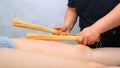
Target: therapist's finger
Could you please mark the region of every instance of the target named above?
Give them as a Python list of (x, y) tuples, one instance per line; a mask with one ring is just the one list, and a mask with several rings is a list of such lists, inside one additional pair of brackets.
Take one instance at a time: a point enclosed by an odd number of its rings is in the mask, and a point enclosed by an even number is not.
[(78, 42), (81, 44), (83, 44), (83, 39), (84, 39), (82, 35), (80, 37), (79, 35)]
[(83, 38), (83, 43), (81, 44), (85, 45), (89, 44), (86, 42), (89, 41), (85, 38)]

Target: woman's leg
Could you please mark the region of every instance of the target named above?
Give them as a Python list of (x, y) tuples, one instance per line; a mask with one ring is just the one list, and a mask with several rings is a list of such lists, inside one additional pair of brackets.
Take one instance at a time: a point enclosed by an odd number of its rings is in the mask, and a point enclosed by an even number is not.
[(36, 40), (28, 39), (14, 39), (14, 41), (16, 44), (17, 48), (22, 50), (34, 52), (42, 53), (56, 56), (64, 57), (76, 60), (86, 60), (87, 58), (87, 53), (88, 55), (90, 51), (91, 53), (91, 49), (86, 46), (80, 45), (73, 45), (61, 43), (57, 42), (49, 41)]
[(81, 61), (82, 60), (93, 61), (95, 62), (104, 64), (109, 65), (120, 65), (120, 61), (119, 56), (120, 58), (119, 52), (120, 54), (120, 48), (105, 48), (91, 49), (86, 46), (80, 45), (73, 45), (61, 43), (50, 41), (35, 40), (27, 39), (15, 39), (14, 41), (16, 44), (18, 49), (24, 50), (27, 51), (42, 53), (51, 55), (56, 56), (67, 58), (68, 58)]
[(48, 55), (39, 53), (29, 52), (17, 49), (1, 49), (0, 52), (0, 68), (107, 68), (107, 67), (101, 64), (100, 64), (93, 62), (81, 61), (77, 61), (69, 59), (58, 57)]
[(110, 48), (106, 47), (108, 48), (101, 48), (93, 49), (90, 55), (91, 57), (88, 58), (90, 59), (88, 60), (97, 62), (107, 65), (117, 66), (116, 65), (120, 66), (120, 48)]

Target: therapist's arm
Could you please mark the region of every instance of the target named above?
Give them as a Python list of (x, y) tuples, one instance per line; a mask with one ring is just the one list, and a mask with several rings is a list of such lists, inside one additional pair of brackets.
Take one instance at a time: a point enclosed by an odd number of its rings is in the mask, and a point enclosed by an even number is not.
[(56, 26), (55, 29), (63, 31), (64, 32), (59, 35), (69, 35), (67, 34), (71, 31), (75, 24), (77, 20), (78, 16), (76, 12), (76, 9), (73, 7), (67, 7), (66, 14), (65, 12), (64, 24), (59, 26)]
[(100, 32), (100, 34), (105, 32), (116, 27), (120, 26), (120, 5), (119, 3), (116, 7), (105, 16), (99, 20), (93, 25), (91, 26)]
[(82, 44), (87, 45), (93, 44), (98, 41), (99, 38), (101, 34), (116, 27), (120, 26), (120, 4), (119, 4), (114, 8), (107, 14), (92, 25), (89, 27), (87, 27), (81, 31), (81, 32), (76, 35), (79, 35), (80, 36), (78, 41)]

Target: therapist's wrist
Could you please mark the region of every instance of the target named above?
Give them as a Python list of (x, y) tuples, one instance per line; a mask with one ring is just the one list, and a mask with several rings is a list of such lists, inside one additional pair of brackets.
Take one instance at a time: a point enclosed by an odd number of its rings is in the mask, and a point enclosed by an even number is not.
[(64, 26), (65, 28), (70, 30), (71, 31), (74, 25), (73, 24), (65, 23)]

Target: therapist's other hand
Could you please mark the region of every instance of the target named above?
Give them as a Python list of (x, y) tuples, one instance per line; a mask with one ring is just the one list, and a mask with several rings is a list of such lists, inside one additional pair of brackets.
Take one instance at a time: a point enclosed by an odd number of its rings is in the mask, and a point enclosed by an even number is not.
[(70, 30), (67, 26), (63, 25), (59, 25), (61, 26), (56, 26), (54, 29), (62, 31), (59, 35), (64, 36), (68, 36), (70, 32)]
[(94, 44), (94, 43), (99, 41), (100, 33), (99, 31), (94, 28), (90, 27), (87, 27), (85, 28), (80, 32), (77, 34), (75, 35), (80, 36), (78, 40), (79, 43), (85, 45), (89, 45)]

